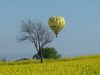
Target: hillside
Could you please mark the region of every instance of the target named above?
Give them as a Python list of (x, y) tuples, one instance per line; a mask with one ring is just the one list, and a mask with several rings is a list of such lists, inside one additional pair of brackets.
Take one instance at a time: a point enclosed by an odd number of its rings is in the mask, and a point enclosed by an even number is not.
[(72, 58), (61, 59), (53, 60), (55, 59), (44, 60), (44, 63), (43, 64), (39, 63), (39, 60), (24, 60), (20, 61), (8, 62), (1, 62), (0, 65), (0, 75), (100, 75), (100, 55), (95, 55), (93, 56), (83, 56)]

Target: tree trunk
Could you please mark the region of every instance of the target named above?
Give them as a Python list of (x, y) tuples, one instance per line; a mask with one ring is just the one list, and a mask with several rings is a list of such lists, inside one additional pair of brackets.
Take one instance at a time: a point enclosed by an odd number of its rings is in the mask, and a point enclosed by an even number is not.
[(41, 61), (41, 63), (43, 63), (42, 52), (43, 51), (39, 51), (38, 53), (40, 57)]
[(43, 63), (43, 60), (42, 55), (40, 55), (41, 63)]

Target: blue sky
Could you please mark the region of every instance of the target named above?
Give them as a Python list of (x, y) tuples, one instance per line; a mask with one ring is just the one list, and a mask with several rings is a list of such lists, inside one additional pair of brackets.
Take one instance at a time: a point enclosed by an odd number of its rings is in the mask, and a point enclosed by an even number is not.
[(2, 57), (5, 57), (4, 53), (5, 54), (15, 54), (15, 56), (18, 56), (18, 54), (29, 53), (30, 53), (30, 55), (36, 53), (35, 47), (30, 43), (28, 42), (18, 43), (16, 39), (17, 36), (20, 35), (20, 31), (21, 21), (24, 20), (29, 19), (29, 18), (33, 20), (39, 20), (43, 22), (47, 27), (48, 25), (48, 21), (49, 17), (53, 16), (57, 16), (60, 15), (65, 17), (66, 23), (65, 28), (60, 32), (58, 37), (54, 39), (52, 43), (50, 45), (51, 47), (55, 47), (58, 51), (59, 53), (67, 56), (70, 55), (75, 55), (94, 54), (99, 54), (100, 52), (100, 0), (42, 0), (44, 1), (38, 0), (0, 0), (0, 55), (1, 53)]

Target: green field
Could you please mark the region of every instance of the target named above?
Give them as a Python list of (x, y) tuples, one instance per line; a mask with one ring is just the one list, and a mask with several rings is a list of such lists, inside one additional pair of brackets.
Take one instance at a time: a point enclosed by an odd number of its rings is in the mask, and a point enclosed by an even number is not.
[(19, 61), (7, 62), (0, 62), (0, 75), (100, 75), (100, 55), (96, 55), (94, 56), (82, 56), (73, 58), (57, 59), (58, 60), (50, 59), (45, 59), (43, 64), (41, 64), (39, 60), (23, 60)]

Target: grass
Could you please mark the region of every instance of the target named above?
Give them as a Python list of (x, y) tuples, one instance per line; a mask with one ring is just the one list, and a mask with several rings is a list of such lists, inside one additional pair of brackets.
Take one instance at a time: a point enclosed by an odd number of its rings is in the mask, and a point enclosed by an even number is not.
[(18, 61), (6, 62), (0, 62), (0, 75), (100, 75), (100, 55), (94, 55), (90, 56), (81, 56), (73, 58), (55, 59), (57, 60), (53, 59), (44, 59), (44, 63), (42, 64), (41, 65), (40, 60), (22, 60)]

